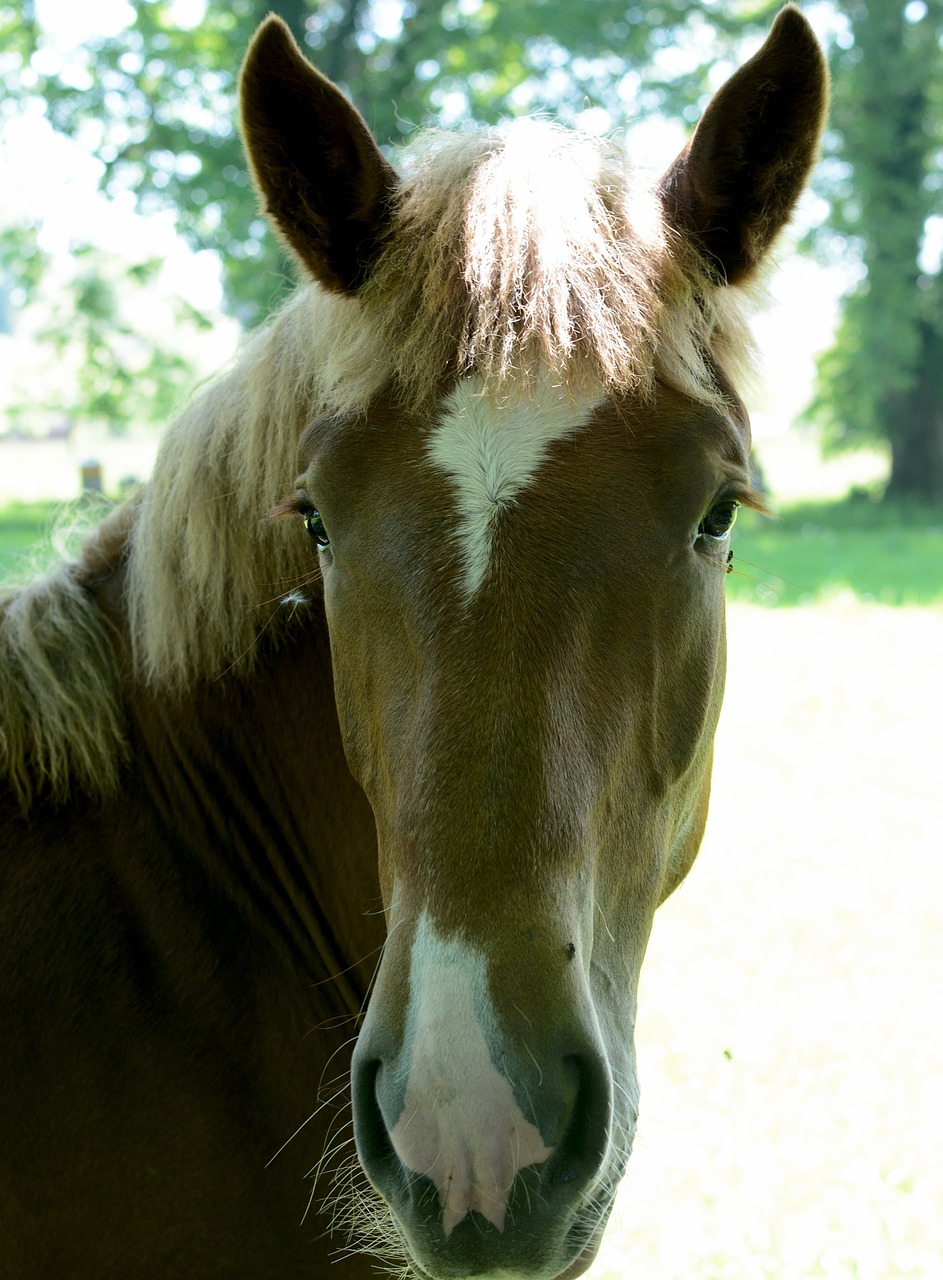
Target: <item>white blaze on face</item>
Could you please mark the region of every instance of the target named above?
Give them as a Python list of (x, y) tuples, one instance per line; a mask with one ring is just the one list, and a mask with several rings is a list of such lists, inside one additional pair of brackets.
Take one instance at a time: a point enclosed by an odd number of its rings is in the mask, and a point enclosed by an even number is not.
[(522, 1113), (508, 1079), (496, 1068), (491, 1052), (500, 1035), (488, 991), (486, 958), (483, 954), (454, 939), (441, 938), (424, 914), (418, 926), (411, 957), (411, 985), (405, 1038), (408, 1070), (403, 1110), (389, 1137), (404, 1166), (429, 1178), (437, 1189), (446, 1237), (473, 1210), (503, 1231), (510, 1189), (519, 1170), (546, 1160), (553, 1151), (544, 1144), (539, 1131)]
[(471, 376), (459, 384), (445, 400), (439, 422), (432, 434), (428, 450), (434, 463), (448, 473), (457, 486), (462, 523), (459, 531), (465, 563), (465, 582), (468, 595), (473, 595), (485, 578), (491, 559), (495, 518), (532, 479), (551, 444), (574, 433), (589, 420), (594, 402), (576, 401), (558, 386), (543, 386), (533, 398), (498, 407), (482, 394), (481, 379)]

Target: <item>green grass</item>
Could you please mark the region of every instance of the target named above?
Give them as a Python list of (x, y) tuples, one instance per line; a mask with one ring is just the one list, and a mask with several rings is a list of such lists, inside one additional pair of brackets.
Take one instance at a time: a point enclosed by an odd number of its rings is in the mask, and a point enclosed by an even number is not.
[(0, 582), (15, 575), (37, 545), (47, 541), (52, 523), (54, 504), (46, 503), (14, 503), (0, 510)]
[(68, 526), (80, 518), (87, 519), (89, 514), (89, 500), (79, 499), (71, 502), (53, 501), (26, 503), (16, 502), (0, 509), (0, 584), (30, 577), (35, 568), (47, 563), (52, 555), (51, 543), (54, 531), (59, 528)]
[(766, 519), (751, 512), (742, 512), (735, 531), (733, 571), (728, 579), (728, 597), (741, 602), (780, 606), (826, 602), (844, 594), (863, 601), (892, 605), (925, 605), (943, 602), (943, 509), (875, 503), (866, 497), (854, 497), (838, 502), (806, 503), (783, 509), (775, 520)]

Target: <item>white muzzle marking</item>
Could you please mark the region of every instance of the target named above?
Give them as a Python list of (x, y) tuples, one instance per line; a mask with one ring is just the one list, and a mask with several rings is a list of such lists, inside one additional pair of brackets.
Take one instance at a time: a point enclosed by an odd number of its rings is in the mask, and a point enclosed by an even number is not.
[(491, 1050), (501, 1040), (487, 985), (487, 960), (483, 954), (454, 939), (440, 938), (425, 913), (419, 923), (412, 950), (411, 988), (406, 1027), (408, 1071), (403, 1110), (389, 1137), (404, 1166), (431, 1179), (437, 1190), (445, 1236), (473, 1210), (502, 1231), (510, 1193), (516, 1174), (527, 1166), (544, 1162), (551, 1154), (536, 1126), (527, 1120), (517, 1102), (509, 1080), (496, 1068)]

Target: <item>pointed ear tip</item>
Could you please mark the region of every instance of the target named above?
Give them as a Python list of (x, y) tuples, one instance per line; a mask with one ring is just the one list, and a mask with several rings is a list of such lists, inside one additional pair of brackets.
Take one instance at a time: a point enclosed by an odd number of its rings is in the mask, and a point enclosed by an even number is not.
[(789, 28), (794, 32), (801, 31), (812, 35), (812, 27), (799, 5), (794, 3), (788, 3), (779, 11), (773, 21), (771, 31), (784, 31)]
[(827, 60), (821, 43), (808, 19), (797, 4), (790, 3), (780, 10), (772, 25), (766, 47), (775, 47), (778, 53), (797, 65), (804, 65), (808, 78), (808, 86), (818, 100), (820, 113), (823, 118), (827, 110), (830, 91), (830, 78)]
[(246, 57), (246, 62), (254, 58), (298, 53), (297, 43), (288, 25), (278, 14), (271, 12), (259, 24), (251, 41)]
[(780, 10), (773, 22), (770, 31), (770, 38), (776, 40), (783, 39), (795, 44), (802, 44), (808, 47), (824, 61), (821, 44), (810, 22), (798, 5), (790, 3)]
[(278, 36), (282, 38), (292, 38), (288, 25), (282, 17), (272, 10), (261, 21), (256, 32), (256, 38)]
[(245, 54), (239, 76), (240, 94), (244, 114), (247, 97), (254, 94), (271, 79), (284, 77), (291, 67), (310, 66), (286, 22), (277, 13), (269, 13), (258, 26)]

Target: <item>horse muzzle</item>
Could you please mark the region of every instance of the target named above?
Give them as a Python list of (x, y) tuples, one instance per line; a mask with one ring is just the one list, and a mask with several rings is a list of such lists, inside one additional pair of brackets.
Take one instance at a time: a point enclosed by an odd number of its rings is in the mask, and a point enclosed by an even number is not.
[(428, 937), (419, 959), (412, 964), (407, 1008), (395, 1008), (381, 976), (353, 1057), (353, 1113), (358, 1155), (371, 1183), (386, 1202), (411, 1260), (431, 1280), (500, 1276), (502, 1280), (574, 1280), (592, 1261), (631, 1140), (634, 1116), (614, 1122), (614, 1081), (589, 999), (577, 1000), (578, 986), (563, 987), (556, 1001), (529, 1002), (525, 985), (498, 1015), (483, 956), (455, 942), (430, 946)]
[(372, 1184), (385, 1200), (411, 1260), (429, 1280), (498, 1276), (505, 1280), (574, 1280), (593, 1260), (624, 1160), (618, 1157), (616, 1176), (611, 1176), (612, 1087), (605, 1061), (597, 1055), (573, 1055), (543, 1070), (543, 1082), (534, 1101), (537, 1123), (527, 1118), (508, 1079), (496, 1071), (483, 1080), (470, 1075), (463, 1092), (457, 1092), (448, 1066), (437, 1078), (430, 1067), (401, 1089), (396, 1062), (371, 1057), (369, 1039), (355, 1054), (353, 1081), (354, 1124), (359, 1158)]

